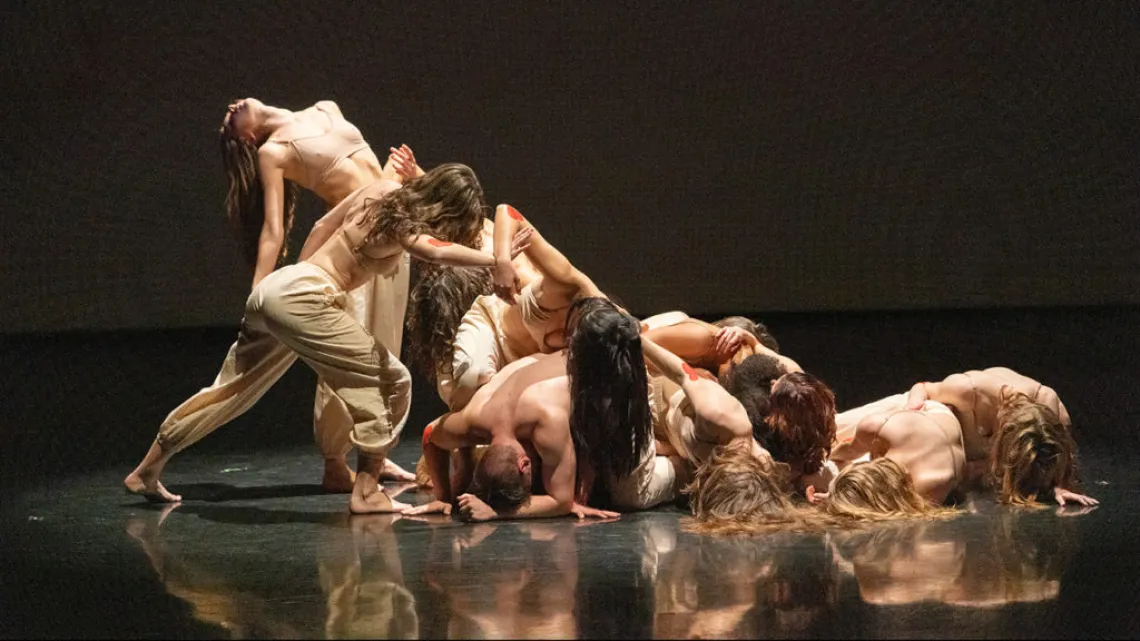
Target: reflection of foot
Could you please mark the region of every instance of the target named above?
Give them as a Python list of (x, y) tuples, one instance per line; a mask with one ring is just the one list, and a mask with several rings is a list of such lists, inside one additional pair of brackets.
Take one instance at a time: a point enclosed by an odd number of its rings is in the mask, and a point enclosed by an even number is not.
[(416, 478), (415, 474), (408, 472), (390, 459), (386, 458), (380, 473), (380, 481), (416, 482)]
[(350, 493), (353, 489), (356, 474), (348, 465), (346, 459), (326, 459), (325, 462), (322, 486), (325, 492), (332, 493)]
[(181, 495), (174, 495), (165, 488), (156, 476), (147, 475), (136, 470), (128, 475), (123, 482), (125, 490), (130, 494), (143, 497), (148, 501), (156, 503), (176, 503), (182, 500)]

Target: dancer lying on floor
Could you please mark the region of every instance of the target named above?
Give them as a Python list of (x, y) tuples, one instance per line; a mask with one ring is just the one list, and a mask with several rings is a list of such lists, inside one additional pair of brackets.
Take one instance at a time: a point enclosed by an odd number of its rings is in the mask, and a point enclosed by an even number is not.
[(1054, 389), (1003, 366), (952, 374), (939, 382), (917, 383), (910, 390), (905, 404), (909, 408), (919, 407), (929, 399), (948, 405), (961, 425), (967, 462), (988, 467), (988, 481), (992, 483), (999, 502), (1032, 506), (1042, 497), (1050, 497), (1062, 506), (1071, 501), (1083, 505), (1097, 505), (1097, 500), (1073, 491), (1076, 481), (1076, 446), (1070, 431), (1071, 421), (1067, 410)]
[[(252, 288), (285, 260), (297, 199), (302, 188), (312, 191), (331, 210), (351, 193), (384, 177), (399, 182), (423, 174), (408, 146), (390, 150), (388, 166), (384, 167), (357, 127), (346, 120), (336, 102), (324, 100), (297, 112), (268, 105), (252, 97), (229, 104), (219, 135), (228, 188), (225, 204), (227, 215), (239, 233), (244, 257), (253, 271)], [(408, 288), (408, 268), (406, 255), (388, 276), (377, 275), (352, 292), (346, 310), (399, 357)], [(327, 491), (351, 492), (353, 474), (347, 464), (352, 420), (345, 408), (322, 380), (318, 380), (314, 406), (313, 435), (322, 453), (325, 467), (322, 485)], [(268, 388), (276, 379), (275, 370), (263, 369), (266, 378), (246, 377), (243, 386)], [(384, 476), (407, 481), (410, 474), (389, 461)], [(316, 222), (312, 231), (318, 234), (331, 223), (323, 219)], [(219, 391), (231, 382), (222, 376), (213, 385)]]
[[(127, 490), (157, 501), (179, 501), (180, 497), (167, 491), (158, 478), (172, 456), (251, 407), (266, 390), (262, 387), (243, 387), (244, 376), (270, 377), (262, 369), (271, 368), (276, 379), (286, 370), (280, 366), (298, 356), (315, 369), (347, 409), (353, 420), (351, 438), (358, 451), (358, 467), (349, 506), (352, 512), (397, 511), (405, 506), (391, 501), (378, 484), (387, 452), (396, 444), (410, 406), (411, 380), (408, 371), (390, 351), (345, 312), (347, 293), (367, 282), (374, 273), (390, 273), (406, 250), (424, 261), (458, 265), (491, 267), (495, 260), (480, 251), (454, 243), (476, 244), (484, 209), (482, 189), (470, 167), (447, 163), (404, 185), (384, 180), (360, 188), (329, 213), (340, 222), (335, 232), (311, 236), (302, 261), (278, 270), (258, 284), (248, 299), (242, 330), (223, 367), (223, 375), (233, 382), (222, 390), (207, 387), (172, 412), (140, 465), (123, 480)], [(523, 232), (509, 251), (520, 252), (526, 240)]]

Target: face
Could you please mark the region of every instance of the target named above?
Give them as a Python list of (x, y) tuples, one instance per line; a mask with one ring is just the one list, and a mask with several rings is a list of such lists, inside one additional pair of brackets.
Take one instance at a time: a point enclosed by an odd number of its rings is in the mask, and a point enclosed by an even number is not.
[(229, 105), (222, 125), (227, 128), (233, 137), (255, 145), (256, 139), (254, 132), (255, 119), (253, 114), (260, 111), (263, 104), (255, 98), (246, 98), (237, 100)]

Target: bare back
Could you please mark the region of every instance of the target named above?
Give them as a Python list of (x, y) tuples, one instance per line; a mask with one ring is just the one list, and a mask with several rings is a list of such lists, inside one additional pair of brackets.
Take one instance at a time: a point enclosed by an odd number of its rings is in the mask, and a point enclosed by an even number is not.
[(476, 392), (462, 413), (469, 432), (478, 438), (489, 438), (501, 434), (520, 440), (532, 440), (535, 421), (529, 417), (541, 411), (569, 414), (569, 384), (566, 375), (566, 363), (563, 353), (531, 355), (509, 364), (501, 370)]
[(342, 217), (343, 221), (339, 228), (307, 261), (316, 265), (331, 275), (346, 292), (362, 285), (376, 274), (386, 275), (392, 273), (399, 266), (404, 248), (396, 239), (381, 239), (371, 242), (365, 242), (369, 232), (369, 226), (366, 220), (366, 208), (369, 203), (400, 187), (399, 183), (387, 180), (380, 180), (356, 190), (336, 206), (328, 215)]
[(961, 425), (968, 459), (972, 461), (987, 458), (992, 436), (998, 428), (998, 414), (1002, 387), (1007, 385), (1029, 397), (1032, 401), (1043, 403), (1063, 418), (1064, 422), (1068, 423), (1068, 416), (1053, 390), (1030, 378), (1004, 367), (992, 367), (982, 370), (972, 370), (949, 376), (940, 383), (936, 384), (930, 398), (945, 403), (953, 410)]
[[(962, 482), (964, 470), (965, 455), (960, 424), (950, 412), (924, 410), (901, 412), (891, 415), (883, 425), (879, 432), (882, 450), (880, 456), (887, 456), (904, 467), (910, 475), (918, 493), (929, 500), (940, 504)], [(878, 458), (876, 448), (872, 448), (872, 458)]]

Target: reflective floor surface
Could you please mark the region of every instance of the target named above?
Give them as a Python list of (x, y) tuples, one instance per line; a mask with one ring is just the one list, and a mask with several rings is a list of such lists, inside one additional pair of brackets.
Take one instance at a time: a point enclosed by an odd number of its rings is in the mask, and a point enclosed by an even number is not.
[[(166, 484), (187, 499), (178, 506), (154, 506), (120, 492), (119, 482), (128, 469), (110, 469), (7, 493), (2, 497), (3, 571), (0, 575), (0, 634), (5, 638), (601, 638), (755, 638), (777, 637), (912, 638), (1134, 638), (1140, 631), (1136, 606), (1140, 588), (1137, 476), (1123, 451), (1083, 452), (1085, 488), (1102, 501), (1097, 509), (1011, 511), (976, 496), (969, 513), (948, 522), (914, 522), (845, 533), (719, 538), (684, 533), (678, 508), (625, 515), (614, 523), (579, 522), (569, 519), (465, 525), (442, 517), (420, 520), (379, 515), (349, 517), (345, 495), (324, 495), (319, 490), (320, 463), (310, 446), (249, 454), (185, 453), (170, 463)], [(397, 463), (413, 466), (419, 443), (404, 443), (394, 452)], [(401, 499), (424, 502), (428, 495), (409, 491)]]

